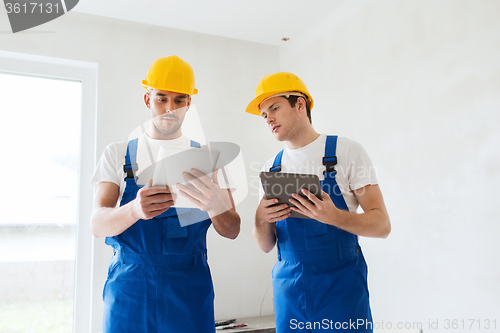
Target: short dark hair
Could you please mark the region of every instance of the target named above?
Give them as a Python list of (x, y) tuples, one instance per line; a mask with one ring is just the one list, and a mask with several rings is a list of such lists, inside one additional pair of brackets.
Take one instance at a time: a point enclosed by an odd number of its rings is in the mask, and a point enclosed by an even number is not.
[(306, 105), (307, 116), (311, 124), (312, 124), (311, 112), (308, 100), (307, 101), (307, 97), (303, 96), (305, 97), (299, 96), (291, 95), (287, 97), (285, 97), (288, 101), (290, 105), (292, 108), (296, 105), (298, 98), (302, 97), (303, 98), (304, 98)]

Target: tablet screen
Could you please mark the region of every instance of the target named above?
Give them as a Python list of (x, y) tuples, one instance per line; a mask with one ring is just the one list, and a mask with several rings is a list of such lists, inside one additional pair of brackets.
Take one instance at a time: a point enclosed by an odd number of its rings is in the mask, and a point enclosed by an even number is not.
[[(191, 173), (192, 168), (197, 169), (211, 179), (219, 156), (219, 151), (207, 148), (206, 146), (199, 148), (192, 148), (175, 153), (168, 156), (162, 154), (162, 147), (155, 167), (153, 179), (153, 186), (160, 185), (167, 185), (172, 189), (172, 193), (179, 194), (175, 184), (179, 183), (185, 185), (192, 189), (196, 189), (182, 176), (183, 172)], [(178, 194), (175, 207), (196, 208), (196, 205), (192, 203), (187, 199)]]
[[(264, 191), (267, 199), (277, 199), (280, 201), (276, 205), (285, 203), (290, 206), (295, 207), (289, 200), (292, 196), (295, 192), (305, 198), (307, 198), (302, 194), (301, 189), (305, 188), (322, 200), (321, 187), (318, 176), (309, 174), (281, 173), (283, 172), (261, 172), (260, 176)], [(304, 218), (310, 219), (308, 217), (293, 211), (291, 213), (291, 217)]]

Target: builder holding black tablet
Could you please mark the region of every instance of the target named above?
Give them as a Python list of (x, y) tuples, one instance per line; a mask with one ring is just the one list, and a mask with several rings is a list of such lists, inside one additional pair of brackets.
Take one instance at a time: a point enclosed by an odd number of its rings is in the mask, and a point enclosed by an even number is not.
[[(370, 158), (360, 144), (346, 138), (317, 133), (312, 126), (311, 115), (313, 100), (304, 83), (295, 74), (280, 72), (263, 77), (257, 88), (256, 96), (248, 105), (246, 111), (263, 117), (277, 140), (285, 142), (285, 148), (265, 164), (263, 172), (295, 174), (295, 178), (305, 175), (315, 175), (320, 179), (321, 195), (316, 196), (301, 185), (285, 187), (288, 183), (262, 175), (261, 201), (256, 213), (254, 237), (262, 250), (269, 253), (277, 243), (278, 259), (273, 270), (273, 286), (277, 332), (320, 332), (337, 330), (341, 331), (372, 332), (373, 326), (367, 284), (367, 267), (358, 240), (358, 236), (386, 238), (391, 230), (389, 218)], [(265, 193), (272, 196), (271, 187), (281, 183), (284, 188), (280, 192), (281, 196), (266, 197)], [(289, 196), (288, 203), (279, 203), (284, 194)], [(362, 207), (363, 213), (356, 213), (358, 205)], [(300, 193), (285, 193), (293, 188)], [(299, 212), (303, 218), (290, 216)]]

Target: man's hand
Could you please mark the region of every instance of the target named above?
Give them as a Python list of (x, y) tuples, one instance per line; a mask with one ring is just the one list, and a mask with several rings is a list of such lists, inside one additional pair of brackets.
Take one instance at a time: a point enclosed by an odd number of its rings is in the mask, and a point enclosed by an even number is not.
[(135, 218), (147, 220), (155, 217), (167, 211), (175, 202), (175, 194), (171, 194), (171, 189), (167, 186), (158, 186), (152, 187), (152, 179), (150, 179), (147, 184), (137, 192), (137, 195), (133, 202), (133, 207), (132, 214)]
[(291, 211), (287, 204), (284, 204), (276, 206), (271, 206), (278, 203), (278, 199), (266, 199), (266, 196), (264, 195), (257, 209), (256, 216), (257, 221), (262, 222), (273, 223), (285, 219), (289, 217), (291, 213)]
[(314, 194), (302, 188), (302, 193), (313, 202), (312, 203), (298, 194), (293, 194), (293, 198), (289, 201), (298, 207), (291, 209), (318, 221), (335, 226), (341, 229), (360, 236), (386, 238), (389, 234), (391, 230), (390, 220), (378, 185), (368, 185), (354, 191), (355, 196), (364, 212), (360, 214), (339, 209), (335, 205), (328, 194), (322, 190), (323, 200), (318, 199)]
[(211, 179), (197, 169), (191, 169), (191, 173), (185, 172), (183, 173), (183, 177), (196, 188), (193, 189), (181, 184), (176, 185), (179, 190), (179, 193), (197, 206), (200, 210), (208, 212), (216, 212), (215, 215), (220, 214), (228, 210), (222, 199), (220, 194), (221, 190), (217, 179), (218, 169), (215, 170)]
[(333, 224), (332, 222), (335, 221), (335, 217), (339, 209), (335, 205), (328, 194), (326, 192), (322, 191), (323, 200), (321, 200), (312, 193), (306, 189), (302, 189), (302, 192), (309, 200), (295, 193), (293, 195), (292, 193), (293, 199), (288, 200), (298, 208), (291, 207), (292, 210), (302, 214), (312, 219), (314, 219), (324, 223)]

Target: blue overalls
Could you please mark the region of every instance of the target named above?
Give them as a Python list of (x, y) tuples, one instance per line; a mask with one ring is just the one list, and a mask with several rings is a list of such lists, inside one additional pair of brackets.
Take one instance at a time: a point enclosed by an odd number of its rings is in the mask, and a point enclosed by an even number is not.
[[(114, 252), (109, 267), (107, 280), (104, 287), (103, 296), (104, 304), (103, 333), (120, 332), (148, 333), (173, 332), (215, 332), (214, 313), (214, 294), (211, 276), (207, 260), (206, 233), (211, 224), (208, 214), (197, 209), (175, 209), (171, 208), (164, 213), (150, 220), (140, 220), (119, 235), (106, 238), (106, 244), (112, 246)], [(137, 185), (133, 170), (137, 170), (136, 159), (138, 138), (128, 142), (124, 170), (127, 174), (125, 190), (120, 205), (124, 205), (135, 199), (138, 191), (142, 186)], [(186, 218), (201, 221), (181, 228), (178, 216), (181, 214), (190, 214)], [(199, 147), (198, 143), (191, 141), (191, 147)]]
[[(325, 224), (313, 219), (288, 218), (281, 221), (276, 222), (278, 259), (273, 269), (273, 287), (277, 332), (314, 332), (335, 331), (372, 332), (372, 321), (367, 284), (367, 266), (359, 245), (357, 236), (334, 226)], [(327, 136), (323, 163), (326, 167), (321, 185), (322, 189), (329, 195), (338, 209), (349, 210), (335, 178), (336, 173), (334, 166), (337, 162), (336, 154), (337, 136)], [(281, 171), (281, 162), (283, 150), (275, 158), (271, 172)]]

